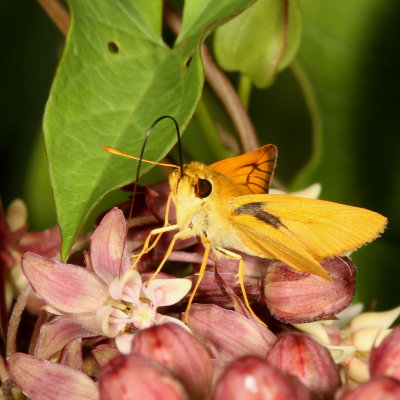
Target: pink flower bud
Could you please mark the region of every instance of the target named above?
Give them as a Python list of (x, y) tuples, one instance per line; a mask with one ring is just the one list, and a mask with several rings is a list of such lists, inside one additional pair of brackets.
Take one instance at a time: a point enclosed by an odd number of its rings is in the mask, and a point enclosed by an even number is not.
[(155, 400), (184, 400), (188, 399), (184, 389), (180, 382), (173, 378), (165, 368), (152, 360), (137, 354), (130, 354), (116, 357), (101, 370), (99, 380), (101, 400), (134, 400), (138, 399)]
[(380, 376), (362, 384), (354, 390), (346, 394), (337, 400), (396, 400), (400, 399), (400, 383), (398, 380), (388, 377), (384, 376)]
[(212, 356), (222, 362), (229, 361), (245, 355), (258, 355), (265, 356), (276, 339), (275, 335), (267, 328), (259, 323), (236, 312), (224, 309), (214, 305), (208, 304), (193, 304), (190, 311), (188, 325), (196, 337), (200, 340), (202, 344), (212, 352)]
[(230, 365), (218, 380), (215, 387), (213, 400), (280, 400), (282, 399), (311, 400), (311, 395), (305, 387), (295, 378), (282, 372), (264, 360), (254, 356), (246, 356), (235, 361)]
[(286, 333), (280, 336), (267, 355), (267, 360), (273, 365), (283, 371), (294, 375), (301, 380), (304, 385), (320, 399), (330, 399), (336, 390), (340, 385), (340, 378), (337, 366), (334, 362), (327, 349), (320, 345), (312, 339), (305, 335), (297, 333)]
[(184, 385), (191, 399), (202, 399), (208, 394), (210, 386), (212, 373), (212, 368), (210, 356), (203, 346), (196, 340), (192, 334), (176, 324), (168, 323), (169, 324), (157, 325), (152, 327), (138, 332), (135, 337), (132, 344), (132, 352), (141, 354), (155, 360), (160, 364), (167, 368), (172, 375), (179, 379)]
[(323, 267), (327, 270), (333, 281), (328, 281), (316, 275), (296, 271), (282, 262), (276, 262), (269, 267), (265, 277), (264, 290), (265, 300), (269, 309), (274, 317), (284, 322), (297, 323), (313, 321), (330, 317), (342, 310), (349, 304), (354, 294), (354, 286), (355, 266), (347, 257), (336, 257), (322, 262)]
[(372, 377), (376, 377), (382, 375), (386, 375), (400, 380), (400, 326), (397, 326), (383, 341), (378, 347), (372, 350), (370, 358), (370, 372)]

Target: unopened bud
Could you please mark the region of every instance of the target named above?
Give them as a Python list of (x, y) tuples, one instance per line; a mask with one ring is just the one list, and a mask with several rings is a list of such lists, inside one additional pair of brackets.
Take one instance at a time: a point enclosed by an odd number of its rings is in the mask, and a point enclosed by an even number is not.
[(299, 380), (282, 372), (264, 360), (254, 356), (246, 356), (235, 361), (230, 365), (217, 381), (215, 388), (213, 400), (279, 400), (283, 399), (310, 400), (312, 395), (309, 392)]
[(169, 324), (156, 325), (147, 329), (140, 331), (136, 334), (132, 344), (132, 353), (138, 353), (153, 359), (168, 369), (170, 373), (181, 381), (184, 385), (191, 399), (202, 399), (208, 394), (210, 386), (212, 373), (212, 368), (210, 356), (203, 346), (196, 340), (192, 334), (176, 324), (168, 323)]
[(327, 318), (336, 314), (347, 306), (352, 300), (354, 293), (354, 287), (355, 265), (346, 257), (336, 257), (321, 263), (332, 278), (331, 282), (313, 274), (298, 272), (282, 262), (277, 262), (270, 266), (265, 277), (264, 290), (265, 301), (273, 316), (284, 322), (296, 323), (309, 322)]
[(398, 326), (388, 335), (378, 347), (372, 350), (370, 358), (370, 372), (372, 377), (376, 377), (382, 375), (387, 375), (400, 380), (400, 326)]
[(338, 400), (396, 400), (400, 399), (400, 382), (397, 380), (386, 376), (382, 376), (373, 379), (369, 381), (362, 384), (354, 390), (338, 398)]
[(165, 368), (152, 360), (137, 354), (130, 354), (116, 357), (101, 370), (99, 379), (100, 395), (100, 400), (131, 400), (135, 399), (158, 400), (187, 400), (188, 397), (181, 383), (172, 377)]
[(276, 367), (284, 372), (289, 373), (299, 378), (308, 389), (320, 399), (330, 399), (340, 385), (340, 378), (338, 369), (327, 349), (320, 345), (308, 336), (297, 333), (286, 333), (280, 336), (267, 355), (267, 360)]

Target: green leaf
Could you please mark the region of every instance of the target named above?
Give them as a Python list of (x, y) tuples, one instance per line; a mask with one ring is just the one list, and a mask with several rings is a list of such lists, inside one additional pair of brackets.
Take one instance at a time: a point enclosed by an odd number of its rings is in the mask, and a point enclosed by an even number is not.
[[(64, 53), (49, 98), (44, 119), (44, 131), (52, 185), (54, 193), (58, 219), (63, 237), (61, 255), (65, 259), (77, 235), (88, 215), (98, 201), (108, 192), (133, 180), (134, 162), (104, 152), (99, 145), (106, 145), (137, 156), (143, 143), (144, 133), (154, 120), (165, 114), (175, 116), (183, 131), (194, 111), (201, 94), (204, 77), (198, 47), (203, 29), (245, 7), (250, 1), (219, 1), (217, 10), (212, 3), (203, 4), (201, 15), (196, 16), (195, 23), (189, 23), (180, 37), (180, 44), (170, 49), (163, 41), (161, 34), (162, 5), (160, 0), (134, 0), (93, 2), (89, 0), (71, 0), (71, 24)], [(177, 140), (173, 124), (165, 120), (156, 127), (147, 145), (145, 158), (156, 160), (165, 155)], [(185, 15), (194, 15), (190, 10), (201, 2), (189, 1), (185, 7)], [(141, 173), (146, 172), (151, 166), (143, 165)]]
[(257, 87), (262, 88), (272, 84), (278, 72), (287, 66), (293, 59), (299, 46), (301, 33), (301, 17), (297, 0), (259, 0), (256, 4), (245, 11), (240, 15), (218, 29), (215, 35), (214, 47), (217, 60), (224, 69), (230, 71), (240, 71), (248, 76)]

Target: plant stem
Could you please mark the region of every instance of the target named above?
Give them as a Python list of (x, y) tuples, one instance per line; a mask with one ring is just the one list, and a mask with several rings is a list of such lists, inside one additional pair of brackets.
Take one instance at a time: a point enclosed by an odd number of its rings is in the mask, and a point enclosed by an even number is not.
[(12, 312), (10, 318), (7, 335), (6, 352), (7, 357), (15, 353), (16, 351), (17, 336), (18, 330), (21, 320), (22, 314), (24, 310), (28, 300), (28, 298), (32, 291), (30, 285), (27, 285), (23, 291), (19, 295)]
[[(225, 107), (238, 133), (243, 150), (246, 152), (253, 150), (259, 147), (259, 143), (255, 129), (237, 93), (228, 79), (216, 63), (205, 45), (201, 44), (201, 50), (204, 70), (207, 81)], [(167, 24), (174, 34), (178, 34), (181, 24), (181, 17), (170, 7), (166, 4), (164, 16)]]
[(58, 0), (37, 0), (41, 6), (46, 12), (50, 18), (52, 20), (63, 35), (66, 36), (69, 28), (70, 18), (69, 13), (64, 7)]
[(249, 104), (252, 87), (252, 85), (251, 81), (248, 76), (242, 73), (239, 76), (239, 82), (238, 89), (239, 97), (245, 109), (248, 110), (249, 108)]

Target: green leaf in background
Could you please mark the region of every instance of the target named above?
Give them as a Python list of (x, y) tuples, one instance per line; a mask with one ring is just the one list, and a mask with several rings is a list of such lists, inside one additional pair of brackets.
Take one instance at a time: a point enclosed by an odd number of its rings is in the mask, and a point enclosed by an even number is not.
[(300, 43), (301, 31), (301, 16), (297, 0), (260, 0), (253, 6), (246, 10), (240, 15), (218, 29), (215, 34), (214, 47), (216, 57), (221, 67), (228, 71), (239, 71), (248, 76), (254, 85), (260, 88), (268, 86), (275, 80), (276, 74), (290, 63), (295, 55)]
[[(158, 0), (128, 0), (116, 2), (110, 0), (99, 3), (87, 0), (70, 0), (72, 19), (64, 54), (55, 79), (45, 113), (44, 126), (45, 138), (58, 218), (63, 238), (61, 255), (66, 258), (74, 240), (90, 211), (104, 194), (132, 180), (132, 161), (109, 154), (100, 149), (100, 145), (107, 145), (137, 156), (142, 145), (145, 132), (152, 122), (160, 116), (167, 114), (174, 116), (183, 130), (194, 111), (201, 94), (203, 82), (203, 74), (198, 45), (204, 30), (214, 23), (238, 12), (249, 4), (250, 0), (233, 1), (220, 0), (217, 9), (213, 2), (188, 1), (185, 5), (183, 24), (185, 28), (174, 48), (169, 48), (163, 41), (161, 34), (162, 3)], [(145, 158), (156, 160), (165, 155), (176, 141), (173, 125), (164, 120), (154, 131), (147, 146)], [(144, 165), (142, 173), (149, 169), (149, 165)]]
[(400, 4), (393, 0), (334, 1), (304, 0), (301, 4), (304, 20), (303, 38), (296, 65), (293, 70), (303, 88), (310, 110), (313, 123), (314, 145), (312, 158), (308, 164), (295, 178), (293, 188), (300, 188), (318, 180), (322, 185), (322, 198), (360, 206), (380, 212), (389, 218), (388, 229), (381, 238), (357, 251), (352, 257), (358, 265), (357, 288), (357, 299), (369, 305), (379, 298), (378, 308), (384, 308), (398, 304), (398, 293), (399, 271), (392, 267), (400, 257), (399, 245), (400, 219), (398, 180), (400, 169), (400, 161), (398, 154), (400, 147), (399, 93), (400, 89), (399, 69), (400, 61), (398, 46), (398, 19), (400, 15)]

